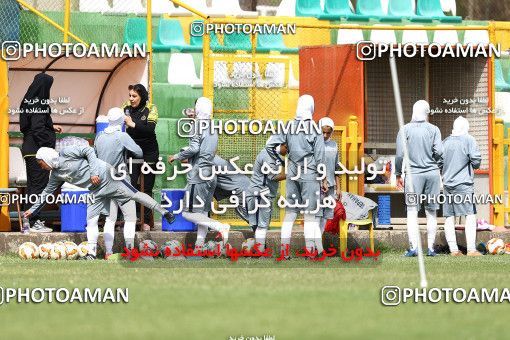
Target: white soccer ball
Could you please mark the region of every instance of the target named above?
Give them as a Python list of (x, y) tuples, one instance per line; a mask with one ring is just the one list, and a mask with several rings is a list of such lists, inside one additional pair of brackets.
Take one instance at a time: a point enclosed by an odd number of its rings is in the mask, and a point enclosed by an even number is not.
[(243, 242), (241, 247), (241, 251), (252, 251), (253, 248), (256, 242), (254, 238), (248, 238)]
[[(202, 251), (203, 251), (205, 257), (212, 258), (216, 258), (220, 256), (221, 256), (221, 252), (222, 248), (221, 246), (221, 242), (218, 242), (211, 240), (204, 244)], [(209, 252), (211, 253), (206, 253)]]
[(39, 257), (39, 250), (37, 245), (32, 242), (25, 242), (19, 246), (18, 253), (19, 257), (23, 259), (35, 259)]
[(39, 255), (41, 259), (49, 259), (50, 257), (51, 250), (53, 249), (53, 244), (51, 243), (44, 243), (39, 246)]
[(184, 256), (182, 254), (178, 256), (174, 256), (177, 252), (176, 248), (178, 248), (182, 253), (182, 245), (179, 241), (175, 240), (171, 240), (166, 242), (161, 246), (160, 251), (161, 256), (165, 258), (179, 258)]
[(66, 258), (69, 260), (74, 260), (78, 258), (79, 256), (79, 251), (78, 247), (74, 242), (66, 241), (64, 243), (66, 250)]
[(142, 254), (142, 252), (146, 253), (155, 254), (157, 253), (159, 249), (157, 243), (152, 240), (144, 240), (140, 242), (139, 245), (140, 256), (149, 256), (151, 255)]
[(53, 247), (50, 253), (50, 258), (54, 260), (66, 259), (66, 248), (63, 242), (58, 242), (53, 244)]
[(82, 241), (78, 246), (78, 251), (79, 257), (85, 257), (89, 252), (88, 248), (88, 244), (87, 241)]
[(488, 253), (492, 255), (501, 255), (505, 253), (505, 244), (503, 240), (499, 238), (494, 238), (490, 240), (489, 240), (486, 245)]

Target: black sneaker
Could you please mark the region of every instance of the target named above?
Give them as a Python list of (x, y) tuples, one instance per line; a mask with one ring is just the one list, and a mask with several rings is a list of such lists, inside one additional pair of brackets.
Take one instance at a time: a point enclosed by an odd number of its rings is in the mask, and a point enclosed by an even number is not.
[(175, 215), (170, 212), (166, 212), (163, 216), (169, 224), (172, 224), (175, 220)]
[(86, 256), (80, 258), (80, 260), (96, 260), (96, 256), (95, 256), (91, 254), (87, 254)]

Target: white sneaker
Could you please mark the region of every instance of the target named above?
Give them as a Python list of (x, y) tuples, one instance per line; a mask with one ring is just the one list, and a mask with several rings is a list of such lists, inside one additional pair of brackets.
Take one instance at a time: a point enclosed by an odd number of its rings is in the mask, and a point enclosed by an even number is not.
[(49, 233), (53, 231), (51, 228), (46, 227), (42, 221), (41, 220), (37, 220), (30, 228), (30, 232), (39, 233)]

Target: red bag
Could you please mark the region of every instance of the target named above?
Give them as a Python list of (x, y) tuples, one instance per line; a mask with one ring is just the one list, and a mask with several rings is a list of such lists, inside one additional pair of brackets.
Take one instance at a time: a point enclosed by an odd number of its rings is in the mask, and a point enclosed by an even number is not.
[(326, 222), (325, 229), (325, 231), (331, 233), (335, 234), (339, 234), (339, 226), (340, 220), (346, 220), (346, 214), (345, 209), (343, 205), (339, 199), (334, 209), (334, 217)]

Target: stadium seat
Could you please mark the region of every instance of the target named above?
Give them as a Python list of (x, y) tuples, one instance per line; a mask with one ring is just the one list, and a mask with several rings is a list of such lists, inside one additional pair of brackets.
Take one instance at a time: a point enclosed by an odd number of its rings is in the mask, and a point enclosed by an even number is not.
[[(459, 43), (459, 40), (458, 35), (456, 30), (439, 30), (441, 29), (434, 31), (433, 42), (442, 45), (451, 44), (455, 44)], [(435, 26), (438, 28), (445, 27), (453, 27), (455, 26), (440, 25)]]
[(279, 16), (288, 17), (295, 17), (296, 15), (296, 0), (282, 0), (280, 4), (277, 9), (276, 16), (281, 17)]
[(380, 21), (400, 21), (403, 19), (399, 16), (386, 15), (382, 9), (380, 0), (358, 0), (356, 6), (356, 14), (361, 15), (367, 16), (372, 19), (376, 19)]
[(464, 36), (464, 42), (463, 42), (465, 45), (470, 44), (476, 45), (480, 44), (484, 45), (488, 45), (490, 41), (488, 31), (484, 30), (466, 30)]
[(217, 13), (226, 15), (230, 15), (240, 17), (258, 17), (258, 13), (255, 11), (245, 11), (240, 7), (239, 0), (232, 0), (228, 1), (222, 0), (212, 0), (211, 4), (210, 13), (215, 14)]
[(280, 33), (278, 34), (261, 34), (257, 35), (257, 52), (266, 53), (272, 51), (277, 51), (283, 53), (297, 53), (299, 48), (290, 48), (284, 45), (283, 35)]
[(496, 90), (500, 92), (510, 92), (510, 85), (506, 80), (504, 76), (503, 70), (500, 59), (494, 59), (495, 76), (496, 82)]
[(128, 18), (125, 26), (124, 35), (124, 42), (132, 46), (136, 43), (141, 45), (147, 43), (147, 22), (145, 18)]
[[(403, 30), (401, 43), (404, 44), (410, 43), (419, 44), (429, 44), (429, 40), (428, 38), (427, 31), (423, 30)], [(405, 25), (408, 27), (412, 27), (412, 25)]]
[(25, 162), (20, 149), (17, 147), (9, 147), (9, 172), (8, 176), (9, 180), (9, 187), (22, 187), (26, 186), (27, 178)]
[(443, 12), (446, 13), (450, 13), (454, 16), (456, 16), (456, 1), (454, 0), (440, 0), (441, 2), (441, 7)]
[(214, 61), (214, 87), (224, 86), (222, 87), (228, 86), (231, 84), (231, 80), (228, 73), (228, 65), (226, 61)]
[[(266, 64), (266, 68), (264, 74), (264, 79), (260, 78), (256, 78), (256, 86), (262, 88), (280, 88), (284, 87), (285, 81), (285, 63), (280, 63), (270, 62)], [(256, 64), (256, 74), (259, 75), (258, 68), (258, 64)]]
[(372, 211), (369, 211), (368, 218), (363, 220), (341, 220), (339, 226), (339, 246), (340, 252), (347, 250), (348, 227), (350, 223), (357, 226), (368, 226), (369, 230), (369, 234), (370, 246), (371, 250), (374, 251), (374, 231), (373, 233), (374, 227), (373, 222)]
[(192, 55), (185, 53), (171, 53), (168, 69), (168, 83), (172, 85), (187, 85), (191, 86), (200, 83), (199, 79), (196, 75), (195, 66)]
[(340, 29), (338, 30), (337, 39), (337, 44), (339, 45), (350, 44), (355, 44), (359, 42), (360, 41), (364, 41), (363, 32), (361, 29)]
[(80, 12), (95, 13), (101, 13), (103, 14), (111, 11), (112, 10), (107, 0), (80, 0), (79, 5), (79, 10)]
[(159, 15), (170, 14), (174, 12), (176, 10), (171, 1), (167, 0), (152, 0), (152, 14), (155, 15)]
[(502, 118), (505, 122), (506, 123), (510, 122), (510, 93), (508, 92), (496, 92), (495, 95), (495, 100), (496, 118)]
[[(379, 30), (375, 29), (371, 31), (369, 40), (376, 44), (396, 44), (397, 42), (396, 36), (394, 30)], [(380, 25), (376, 24), (377, 25), (373, 25), (373, 27), (382, 26), (384, 25)]]
[(295, 9), (295, 15), (298, 17), (318, 17), (323, 14), (323, 11), (321, 7), (320, 0), (296, 0)]
[(182, 27), (179, 20), (173, 19), (166, 19), (160, 18), (156, 41), (153, 45), (155, 51), (159, 52), (164, 51), (170, 51), (174, 50), (181, 51), (195, 51), (197, 52), (202, 50), (202, 46), (196, 46), (188, 45), (185, 41), (183, 32)]
[(126, 14), (136, 14), (134, 15), (142, 14), (146, 13), (146, 9), (142, 6), (141, 0), (113, 0), (113, 4), (111, 13)]
[(417, 7), (416, 11), (419, 16), (426, 17), (443, 22), (449, 22), (453, 23), (462, 21), (462, 18), (458, 16), (446, 16), (443, 11), (441, 5), (440, 0), (417, 0)]
[(353, 21), (368, 21), (371, 16), (361, 15), (352, 12), (350, 0), (326, 0), (324, 7), (324, 13), (318, 16), (319, 19), (324, 20), (336, 20), (345, 19)]
[(231, 34), (224, 34), (224, 47), (225, 51), (230, 52), (239, 51), (237, 50), (244, 51), (251, 51), (252, 47), (250, 35), (242, 33), (235, 33)]
[(388, 14), (394, 16), (399, 16), (405, 19), (409, 20), (413, 22), (432, 22), (431, 18), (422, 17), (415, 14), (415, 0), (389, 0)]

